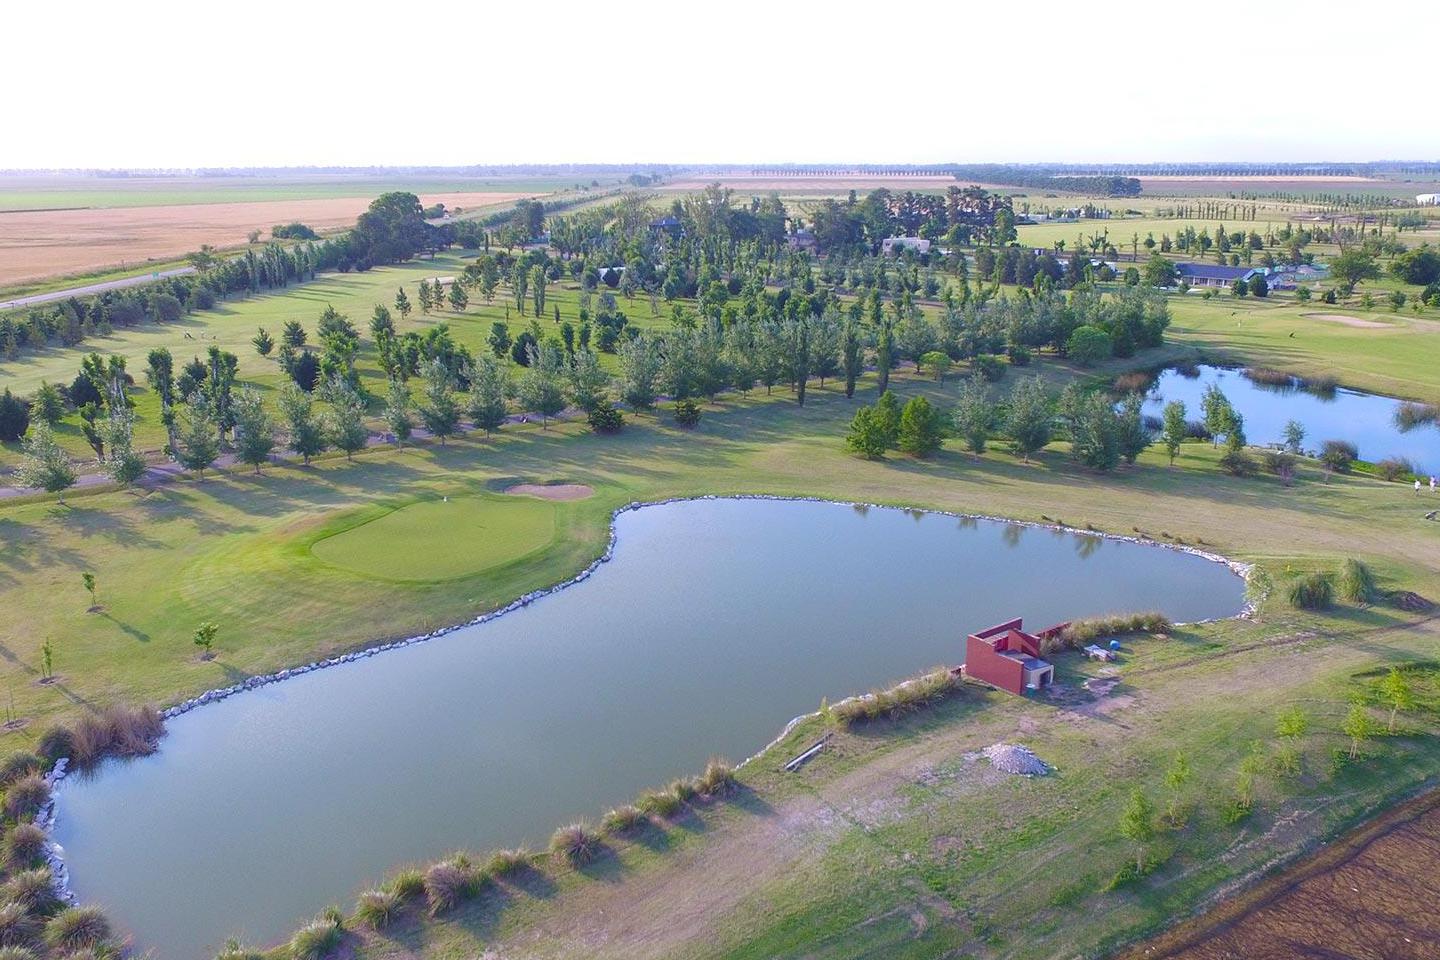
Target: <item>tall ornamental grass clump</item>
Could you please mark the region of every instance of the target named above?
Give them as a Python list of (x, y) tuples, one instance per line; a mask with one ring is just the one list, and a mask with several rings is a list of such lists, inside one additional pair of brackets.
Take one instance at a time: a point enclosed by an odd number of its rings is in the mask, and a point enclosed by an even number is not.
[(404, 906), (404, 898), (394, 889), (377, 888), (363, 892), (358, 897), (355, 913), (359, 920), (374, 929), (378, 930), (383, 929), (393, 923)]
[(601, 852), (601, 839), (598, 833), (586, 823), (578, 822), (559, 829), (552, 835), (549, 846), (550, 852), (564, 860), (572, 866), (581, 866), (594, 860)]
[(899, 716), (940, 700), (959, 689), (959, 682), (946, 667), (938, 667), (888, 688), (874, 690), (865, 695), (847, 700), (828, 708), (828, 715), (842, 727)]
[(99, 908), (84, 906), (64, 909), (46, 923), (44, 934), (45, 943), (54, 950), (64, 953), (71, 953), (95, 948), (106, 942), (111, 934), (109, 922)]
[(479, 884), (479, 876), (465, 857), (459, 855), (437, 863), (428, 868), (424, 876), (424, 888), (430, 914), (436, 916), (454, 908), (477, 892)]
[(1350, 602), (1360, 604), (1370, 604), (1378, 598), (1379, 593), (1373, 574), (1364, 563), (1354, 559), (1348, 559), (1342, 564), (1337, 585), (1341, 597)]
[(330, 917), (322, 915), (298, 930), (291, 939), (290, 950), (293, 960), (325, 960), (339, 949), (343, 935), (343, 928)]
[(34, 816), (50, 798), (50, 789), (45, 780), (36, 775), (31, 774), (10, 785), (5, 792), (4, 803), (4, 813), (13, 820)]
[(1156, 610), (1121, 614), (1116, 614), (1073, 621), (1064, 628), (1054, 642), (1046, 645), (1045, 653), (1057, 649), (1076, 649), (1104, 638), (1133, 633), (1146, 633), (1155, 634), (1168, 633), (1173, 627), (1168, 617)]
[(1319, 611), (1330, 608), (1334, 601), (1334, 583), (1330, 574), (1315, 572), (1296, 577), (1290, 581), (1286, 588), (1286, 598), (1291, 605), (1298, 609)]

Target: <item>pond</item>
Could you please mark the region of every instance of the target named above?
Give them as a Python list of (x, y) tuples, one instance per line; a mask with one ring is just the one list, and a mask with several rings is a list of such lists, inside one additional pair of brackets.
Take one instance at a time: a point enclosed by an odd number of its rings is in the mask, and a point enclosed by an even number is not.
[(1356, 445), (1362, 459), (1373, 462), (1392, 456), (1409, 458), (1420, 470), (1440, 470), (1440, 428), (1426, 423), (1404, 432), (1394, 423), (1401, 400), (1339, 388), (1329, 392), (1311, 392), (1298, 385), (1278, 386), (1256, 383), (1237, 370), (1201, 365), (1195, 377), (1174, 369), (1165, 370), (1152, 389), (1145, 412), (1158, 418), (1165, 403), (1175, 400), (1185, 402), (1188, 420), (1202, 420), (1201, 396), (1208, 385), (1215, 382), (1245, 420), (1244, 427), (1249, 443), (1260, 445), (1282, 444), (1285, 424), (1293, 418), (1305, 428), (1304, 448), (1317, 451), (1326, 439), (1346, 440)]
[(99, 904), (161, 960), (208, 958), (228, 935), (270, 944), (332, 901), (349, 909), (355, 894), (403, 864), (433, 860), (457, 848), (542, 847), (555, 827), (630, 800), (641, 790), (699, 770), (712, 754), (739, 760), (763, 747), (794, 715), (932, 666), (960, 662), (966, 632), (1021, 615), (1031, 629), (1086, 615), (1157, 608), (1180, 622), (1236, 615), (1243, 605), (1244, 582), (1224, 564), (1170, 549), (995, 521), (816, 502), (717, 499), (660, 504), (618, 515), (616, 554), (588, 579), (512, 613), (429, 641), (259, 688), (177, 717), (154, 756), (105, 763), (93, 775), (68, 781), (59, 793), (57, 830), (78, 896)]

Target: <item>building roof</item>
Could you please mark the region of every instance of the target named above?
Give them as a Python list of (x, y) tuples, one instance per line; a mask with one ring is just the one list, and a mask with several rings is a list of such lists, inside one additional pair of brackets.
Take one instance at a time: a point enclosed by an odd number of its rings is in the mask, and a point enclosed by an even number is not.
[(1175, 265), (1180, 278), (1190, 279), (1199, 278), (1217, 280), (1248, 280), (1250, 276), (1258, 272), (1258, 268), (1250, 267), (1235, 267), (1193, 262), (1182, 262)]

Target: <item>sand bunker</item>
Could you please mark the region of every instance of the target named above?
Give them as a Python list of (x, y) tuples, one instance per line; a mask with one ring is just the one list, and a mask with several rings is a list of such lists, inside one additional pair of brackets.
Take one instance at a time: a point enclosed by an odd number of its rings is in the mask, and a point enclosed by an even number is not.
[(1036, 776), (1048, 774), (1050, 768), (1027, 748), (1016, 744), (997, 743), (985, 748), (982, 752), (996, 769), (1013, 774), (1028, 776)]
[(1359, 318), (1346, 315), (1326, 313), (1305, 313), (1304, 317), (1338, 323), (1355, 328), (1384, 328), (1392, 325), (1384, 322)]
[(587, 498), (593, 494), (593, 488), (583, 484), (539, 484), (525, 483), (507, 487), (504, 493), (512, 495), (527, 495), (555, 501), (571, 501)]

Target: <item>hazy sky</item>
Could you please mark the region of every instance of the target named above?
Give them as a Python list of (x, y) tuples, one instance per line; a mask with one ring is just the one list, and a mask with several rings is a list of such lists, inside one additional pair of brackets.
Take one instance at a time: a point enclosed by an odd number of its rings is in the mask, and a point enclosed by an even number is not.
[(558, 162), (861, 162), (1438, 159), (1440, 141), (1432, 103), (1440, 83), (1427, 42), (1440, 22), (1436, 0), (1397, 0), (1346, 10), (1337, 22), (1322, 4), (1194, 2), (866, 2), (558, 2), (554, 0), (386, 2), (33, 2), (6, 4), (0, 168)]

